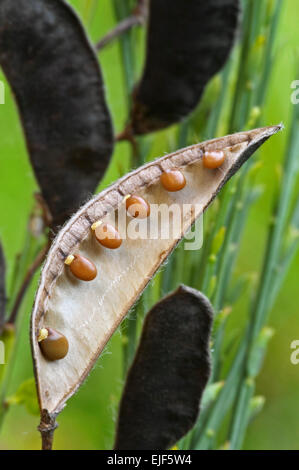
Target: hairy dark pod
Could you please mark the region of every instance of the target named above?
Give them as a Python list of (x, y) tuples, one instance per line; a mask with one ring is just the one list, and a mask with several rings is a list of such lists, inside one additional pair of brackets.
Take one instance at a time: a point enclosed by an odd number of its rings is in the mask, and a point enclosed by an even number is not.
[(223, 67), (233, 46), (238, 23), (239, 9), (239, 0), (176, 0), (150, 0), (149, 18), (146, 61), (142, 79), (135, 89), (133, 107), (130, 126), (135, 134), (143, 134), (164, 128), (179, 121), (190, 113), (197, 105), (208, 81)]
[(169, 449), (193, 427), (199, 413), (201, 397), (210, 376), (210, 360), (209, 343), (213, 312), (212, 307), (208, 299), (199, 292), (188, 287), (182, 286), (179, 289), (155, 305), (146, 318), (138, 350), (128, 375), (125, 386), (120, 406), (115, 446), (116, 450), (145, 450)]
[(77, 16), (69, 5), (62, 0), (1, 0), (0, 5), (0, 63), (14, 92), (26, 136), (27, 144), (35, 174), (40, 186), (43, 198), (48, 206), (53, 219), (53, 227), (60, 225), (93, 193), (108, 165), (113, 147), (113, 135), (112, 126), (104, 95), (102, 75), (96, 57)]

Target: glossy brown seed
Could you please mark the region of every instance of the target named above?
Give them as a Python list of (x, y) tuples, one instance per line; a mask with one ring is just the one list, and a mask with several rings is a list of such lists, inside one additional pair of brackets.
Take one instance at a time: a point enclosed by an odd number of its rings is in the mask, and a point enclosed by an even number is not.
[(112, 225), (108, 224), (101, 224), (96, 227), (94, 232), (97, 240), (100, 244), (107, 248), (112, 249), (116, 249), (120, 247), (122, 243), (122, 240), (119, 233)]
[(170, 192), (174, 192), (182, 190), (185, 186), (186, 184), (186, 180), (184, 175), (181, 171), (177, 170), (168, 170), (161, 174), (160, 180), (162, 185), (166, 190)]
[(97, 275), (97, 269), (93, 262), (81, 255), (77, 254), (78, 255), (74, 255), (74, 259), (73, 260), (69, 266), (72, 273), (75, 277), (83, 281), (92, 281)]
[(142, 198), (138, 196), (130, 196), (130, 197), (126, 199), (126, 207), (128, 214), (132, 217), (142, 219), (147, 218), (150, 214), (150, 207), (148, 203)]
[(225, 159), (225, 153), (222, 151), (211, 151), (209, 152), (205, 152), (203, 158), (203, 167), (211, 169), (215, 169), (221, 166), (223, 163)]
[[(43, 336), (48, 336), (38, 342), (41, 349), (43, 356), (50, 361), (54, 361), (62, 359), (67, 355), (69, 348), (69, 344), (67, 338), (63, 334), (58, 331), (51, 328), (42, 329)], [(43, 334), (47, 331), (47, 335)]]

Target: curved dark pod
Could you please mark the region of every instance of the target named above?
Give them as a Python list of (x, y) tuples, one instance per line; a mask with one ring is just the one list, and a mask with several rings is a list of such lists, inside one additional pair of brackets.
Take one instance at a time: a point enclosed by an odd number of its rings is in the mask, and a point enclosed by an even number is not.
[(136, 134), (143, 134), (163, 128), (179, 121), (190, 113), (196, 106), (208, 81), (220, 70), (225, 63), (233, 45), (238, 23), (239, 9), (239, 0), (172, 0), (150, 0), (150, 6), (146, 61), (143, 76), (134, 93), (134, 100), (131, 121), (132, 131)]
[(211, 304), (206, 297), (194, 289), (182, 286), (178, 290), (155, 305), (146, 318), (144, 325), (139, 347), (128, 375), (120, 407), (118, 425), (115, 448), (119, 450), (145, 449), (149, 450), (160, 449), (168, 449), (186, 434), (194, 425), (199, 412), (201, 397), (210, 376), (210, 360), (209, 343), (213, 312)]
[(113, 147), (113, 130), (104, 95), (102, 75), (95, 55), (76, 14), (63, 0), (0, 0), (0, 63), (14, 92), (23, 124), (32, 163), (43, 197), (51, 212), (54, 227), (61, 224), (93, 193), (109, 162)]

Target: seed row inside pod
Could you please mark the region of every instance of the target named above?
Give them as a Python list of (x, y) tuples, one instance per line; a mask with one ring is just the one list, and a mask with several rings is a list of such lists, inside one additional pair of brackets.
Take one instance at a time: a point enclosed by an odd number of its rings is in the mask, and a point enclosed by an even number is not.
[[(62, 333), (50, 328), (41, 328), (38, 335), (38, 340), (43, 354), (48, 360), (53, 361), (63, 359), (68, 352), (68, 340)], [(97, 269), (92, 261), (80, 254), (69, 254), (65, 260), (65, 265), (68, 266), (73, 276), (82, 281), (89, 282), (94, 280), (97, 275)], [(91, 229), (97, 242), (106, 248), (114, 250), (119, 248), (122, 244), (122, 239), (117, 229), (112, 225), (99, 220), (91, 225)], [(125, 196), (123, 201), (126, 205), (127, 214), (133, 218), (144, 219), (150, 216), (150, 204), (143, 198), (137, 195), (131, 195), (129, 194)], [(163, 171), (160, 177), (160, 182), (164, 189), (169, 192), (177, 192), (182, 190), (186, 185), (186, 178), (181, 170), (175, 168)], [(215, 152), (205, 152), (203, 155), (203, 164), (206, 168), (215, 169), (222, 165), (225, 159), (225, 155), (223, 151)]]
[[(31, 319), (31, 339), (40, 408), (50, 415), (57, 415), (85, 379), (108, 342), (147, 285), (178, 243), (208, 207), (225, 184), (266, 140), (280, 130), (282, 126), (271, 126), (202, 142), (152, 161), (126, 175), (87, 202), (69, 220), (62, 228), (53, 242), (42, 272)], [(155, 228), (155, 205), (171, 207), (174, 201), (181, 211), (187, 206), (193, 209), (188, 211), (174, 237), (133, 238), (134, 228), (148, 228), (148, 221), (129, 220), (126, 211), (126, 202), (133, 194), (143, 198), (151, 207), (150, 226)], [(65, 335), (69, 344), (69, 351), (67, 356), (53, 364), (42, 351), (43, 340), (36, 340), (40, 330), (50, 328)], [(73, 262), (77, 254), (83, 255), (92, 260), (101, 274), (91, 282), (77, 281), (65, 263), (69, 255), (74, 256), (68, 260)], [(98, 226), (105, 223), (113, 225), (119, 231), (123, 241), (119, 251), (102, 247), (97, 241), (91, 228), (94, 223)], [(161, 182), (161, 173), (175, 169), (181, 170), (186, 179), (186, 187), (178, 193), (167, 192)], [(203, 163), (203, 157), (206, 153), (224, 151), (225, 159), (221, 169), (207, 169)], [(122, 230), (128, 234), (125, 241)]]

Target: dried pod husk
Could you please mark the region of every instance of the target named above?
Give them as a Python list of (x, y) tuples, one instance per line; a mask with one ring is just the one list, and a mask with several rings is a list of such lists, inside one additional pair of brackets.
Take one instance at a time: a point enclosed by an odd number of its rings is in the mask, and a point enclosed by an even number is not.
[(5, 284), (6, 280), (6, 267), (5, 258), (2, 245), (0, 242), (0, 335), (1, 335), (3, 328), (5, 320), (6, 306), (6, 288)]
[(53, 217), (53, 228), (61, 224), (91, 196), (98, 184), (109, 162), (113, 147), (113, 133), (111, 121), (105, 100), (102, 76), (96, 56), (74, 11), (67, 3), (61, 0), (0, 0), (0, 63), (14, 93), (25, 133), (32, 164), (44, 199)]
[(179, 121), (190, 113), (197, 105), (207, 83), (222, 67), (225, 63), (233, 46), (238, 24), (239, 10), (239, 0), (182, 0), (150, 0), (146, 61), (142, 79), (134, 91), (131, 121), (129, 128), (134, 134), (143, 134), (164, 128)]
[[(149, 281), (194, 222), (210, 204), (225, 183), (263, 142), (280, 130), (282, 126), (274, 126), (237, 134), (195, 145), (166, 156), (147, 164), (122, 178), (92, 199), (79, 210), (62, 229), (54, 241), (43, 269), (31, 320), (31, 341), (40, 407), (50, 417), (58, 413), (64, 406), (67, 400), (77, 389), (86, 377), (106, 344)], [(114, 215), (126, 210), (125, 197), (128, 193), (140, 196), (151, 205), (151, 213), (148, 218), (140, 220), (126, 216), (125, 224), (140, 223), (161, 224), (154, 217), (153, 204), (169, 206), (176, 203), (181, 211), (188, 204), (188, 209), (183, 218), (179, 233), (168, 238), (143, 238), (135, 239), (123, 233), (118, 225), (123, 242), (117, 250), (109, 250), (98, 243), (91, 228), (98, 221), (114, 225)], [(43, 326), (57, 330), (67, 337), (69, 344), (69, 351), (66, 357), (56, 363), (49, 362), (42, 356), (37, 340), (38, 332)], [(75, 253), (79, 253), (92, 261), (102, 274), (92, 281), (87, 283), (75, 279), (69, 272), (69, 267), (64, 265), (66, 258)], [(176, 193), (170, 193), (163, 188), (160, 181), (161, 174), (168, 169), (178, 168), (183, 172), (186, 179), (186, 188)], [(213, 151), (224, 151), (226, 158), (221, 168), (213, 170), (204, 168), (201, 160), (206, 150)]]
[(213, 312), (212, 306), (206, 297), (196, 290), (182, 285), (178, 290), (166, 297), (152, 308), (146, 318), (137, 352), (127, 377), (120, 405), (115, 447), (118, 450), (160, 450), (169, 449), (193, 427), (198, 416), (201, 398), (210, 375), (210, 357), (209, 344)]

